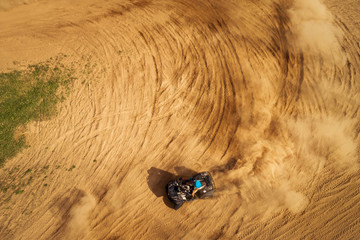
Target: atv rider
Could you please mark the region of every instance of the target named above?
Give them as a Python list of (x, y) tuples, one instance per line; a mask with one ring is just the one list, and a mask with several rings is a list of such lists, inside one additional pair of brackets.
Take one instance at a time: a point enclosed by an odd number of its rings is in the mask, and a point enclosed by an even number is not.
[(192, 197), (194, 197), (196, 192), (198, 191), (201, 186), (201, 182), (198, 180), (196, 180), (195, 183), (194, 188), (192, 192)]
[(186, 194), (186, 197), (188, 201), (194, 198), (196, 193), (199, 189), (202, 186), (200, 181), (199, 180), (195, 180), (195, 183), (194, 180), (191, 178), (189, 178), (189, 180), (182, 181), (181, 177), (179, 180), (183, 182), (182, 183), (180, 187), (181, 191)]

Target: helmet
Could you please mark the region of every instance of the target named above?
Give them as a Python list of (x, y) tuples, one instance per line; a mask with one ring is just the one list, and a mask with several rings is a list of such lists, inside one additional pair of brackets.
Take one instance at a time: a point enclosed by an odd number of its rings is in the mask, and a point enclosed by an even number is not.
[(196, 180), (195, 185), (196, 188), (200, 188), (201, 186), (201, 182), (198, 180)]

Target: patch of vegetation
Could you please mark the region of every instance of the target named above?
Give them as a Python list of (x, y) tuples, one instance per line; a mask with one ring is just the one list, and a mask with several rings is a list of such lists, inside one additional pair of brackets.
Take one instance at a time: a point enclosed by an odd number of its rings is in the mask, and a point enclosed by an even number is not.
[(16, 70), (6, 73), (0, 73), (0, 167), (4, 164), (5, 160), (15, 156), (21, 150), (26, 146), (24, 131), (27, 123), (34, 120), (44, 120), (49, 118), (56, 113), (56, 104), (60, 101), (64, 100), (69, 91), (69, 85), (74, 79), (74, 71), (59, 63), (60, 62), (57, 58), (46, 62), (28, 66), (26, 70), (20, 71)]
[(6, 193), (8, 189), (7, 187), (1, 187), (1, 192)]
[(45, 174), (49, 168), (49, 165), (45, 166), (41, 169), (41, 171), (44, 175)]
[(28, 179), (26, 184), (29, 185), (33, 180), (33, 176), (30, 176), (29, 179)]
[(24, 193), (24, 190), (18, 189), (16, 191), (15, 189), (15, 194), (20, 194)]
[[(0, 205), (10, 202), (10, 199), (15, 195), (19, 195), (24, 193), (27, 191), (27, 187), (31, 184), (35, 186), (34, 184), (38, 184), (37, 186), (48, 186), (48, 182), (44, 182), (50, 177), (46, 173), (46, 171), (52, 171), (53, 167), (48, 165), (42, 166), (44, 167), (31, 168), (21, 171), (18, 166), (8, 169), (6, 168), (0, 169)], [(36, 195), (32, 192), (29, 193), (34, 196)], [(42, 181), (39, 181), (41, 179), (42, 177)], [(36, 178), (38, 181), (35, 181)]]
[(72, 165), (71, 168), (67, 169), (67, 171), (71, 171), (77, 167), (74, 165)]
[(12, 175), (12, 174), (17, 172), (21, 169), (19, 167), (16, 167), (12, 168), (11, 171), (10, 169), (8, 173), (10, 174), (8, 175)]
[(24, 210), (22, 213), (22, 214), (27, 215), (31, 215), (32, 213), (32, 211), (30, 210)]

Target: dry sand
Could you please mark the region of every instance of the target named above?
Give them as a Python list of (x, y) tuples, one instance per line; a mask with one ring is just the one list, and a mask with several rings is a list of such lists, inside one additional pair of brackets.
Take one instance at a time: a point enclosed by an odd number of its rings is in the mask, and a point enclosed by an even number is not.
[[(62, 54), (67, 54), (66, 64), (77, 63), (80, 77), (73, 85), (71, 96), (60, 105), (58, 116), (48, 121), (29, 124), (26, 136), (30, 146), (0, 169), (1, 178), (9, 177), (8, 171), (20, 168), (11, 175), (19, 184), (27, 169), (32, 169), (33, 181), (19, 194), (0, 193), (0, 239), (292, 239), (358, 239), (360, 235), (360, 177), (359, 173), (360, 129), (360, 2), (355, 0), (334, 1), (302, 0), (289, 1), (275, 0), (258, 1), (252, 0), (142, 0), (98, 1), (94, 0), (22, 1), (0, 0), (0, 70), (9, 71)], [(164, 197), (164, 184), (175, 175), (186, 175), (205, 170), (212, 171), (218, 188), (216, 196), (212, 199), (186, 204), (176, 212)]]

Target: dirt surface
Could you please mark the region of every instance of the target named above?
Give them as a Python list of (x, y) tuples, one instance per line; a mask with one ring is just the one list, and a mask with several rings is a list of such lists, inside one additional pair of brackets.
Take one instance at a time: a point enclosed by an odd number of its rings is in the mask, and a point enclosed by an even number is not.
[[(356, 239), (360, 237), (360, 177), (359, 173), (360, 125), (360, 3), (355, 0), (300, 1), (204, 0), (149, 0), (3, 1), (0, 7), (0, 70), (9, 71), (65, 53), (66, 64), (78, 63), (80, 77), (73, 85), (69, 98), (59, 106), (59, 115), (50, 121), (31, 123), (26, 134), (30, 146), (0, 169), (1, 179), (12, 178), (24, 191), (13, 194), (1, 192), (0, 219), (0, 239), (300, 239)], [(165, 197), (164, 185), (176, 175), (188, 175), (203, 170), (212, 172), (218, 188), (214, 199), (192, 202), (175, 211)]]

